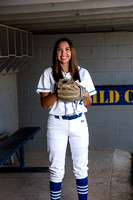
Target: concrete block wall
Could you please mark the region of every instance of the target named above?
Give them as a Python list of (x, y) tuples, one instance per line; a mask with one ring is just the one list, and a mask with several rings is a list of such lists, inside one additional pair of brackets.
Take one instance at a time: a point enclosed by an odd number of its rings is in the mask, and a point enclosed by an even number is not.
[[(36, 138), (27, 145), (27, 148), (46, 148), (46, 133), (47, 111), (41, 108), (39, 96), (36, 92), (36, 87), (41, 74), (45, 68), (51, 66), (52, 56), (52, 52), (55, 41), (61, 37), (67, 37), (72, 40), (76, 48), (79, 65), (87, 69), (91, 75), (95, 85), (133, 85), (133, 32), (108, 32), (104, 33), (87, 33), (52, 35), (34, 35), (34, 60), (20, 72), (18, 77), (19, 99), (19, 106), (20, 126), (41, 126), (41, 130), (39, 134), (35, 136)], [(117, 148), (132, 152), (133, 152), (133, 105), (111, 106), (91, 106), (86, 114), (89, 125), (90, 137), (90, 148)]]
[(18, 101), (17, 84), (17, 75), (15, 74), (6, 74), (4, 75), (0, 75), (0, 134), (5, 132), (6, 133), (9, 135), (10, 135), (15, 131), (18, 129), (19, 122), (18, 117)]

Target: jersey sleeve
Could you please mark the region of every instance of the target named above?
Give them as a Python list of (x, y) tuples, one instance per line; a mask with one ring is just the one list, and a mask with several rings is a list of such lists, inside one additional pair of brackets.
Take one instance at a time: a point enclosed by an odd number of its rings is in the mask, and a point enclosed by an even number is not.
[(86, 70), (85, 76), (86, 82), (86, 89), (89, 93), (90, 97), (91, 96), (97, 93), (95, 88), (91, 77), (88, 71)]
[(41, 75), (38, 83), (36, 92), (38, 93), (51, 92), (51, 91), (50, 76), (49, 71), (46, 69), (42, 75)]

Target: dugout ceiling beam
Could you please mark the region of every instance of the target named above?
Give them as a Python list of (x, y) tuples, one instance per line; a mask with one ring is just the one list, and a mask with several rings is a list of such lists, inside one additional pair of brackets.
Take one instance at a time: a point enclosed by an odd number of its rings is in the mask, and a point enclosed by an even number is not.
[(22, 1), (14, 0), (0, 0), (0, 73), (16, 72), (17, 71), (27, 64), (29, 60), (33, 57), (33, 49), (32, 34), (45, 34), (68, 33), (75, 33), (109, 31), (133, 31), (133, 0), (20, 0)]
[(72, 0), (20, 0), (22, 1), (14, 0), (0, 0), (0, 23), (6, 25), (33, 32), (33, 34), (63, 33), (86, 32), (101, 31), (122, 30), (126, 30), (133, 31), (133, 0)]

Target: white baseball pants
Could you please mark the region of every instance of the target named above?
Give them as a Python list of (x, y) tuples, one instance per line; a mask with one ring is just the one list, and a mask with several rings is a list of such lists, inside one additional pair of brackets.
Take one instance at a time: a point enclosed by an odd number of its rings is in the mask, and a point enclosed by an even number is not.
[(66, 151), (68, 140), (69, 140), (72, 157), (73, 163), (73, 171), (75, 175), (76, 179), (80, 179), (84, 178), (88, 176), (88, 150), (89, 140), (88, 127), (85, 115), (83, 113), (82, 116), (76, 119), (69, 120), (60, 118), (58, 119), (54, 117), (56, 116), (51, 115), (50, 114), (48, 118), (47, 129), (47, 147), (49, 154), (50, 168), (49, 166), (50, 172), (50, 181), (57, 182), (62, 182), (63, 176), (64, 178), (65, 168), (65, 159)]

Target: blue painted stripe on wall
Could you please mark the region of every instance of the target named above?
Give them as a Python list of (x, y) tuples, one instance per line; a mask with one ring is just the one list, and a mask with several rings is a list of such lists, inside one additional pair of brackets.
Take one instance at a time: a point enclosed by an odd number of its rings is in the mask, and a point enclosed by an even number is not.
[(92, 104), (93, 106), (102, 105), (133, 105), (133, 85), (120, 85), (122, 86), (116, 85), (112, 85), (110, 86), (95, 86), (97, 93), (98, 94), (93, 95), (92, 98), (93, 102)]

